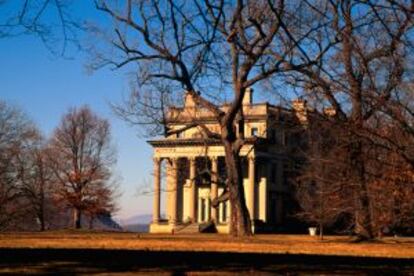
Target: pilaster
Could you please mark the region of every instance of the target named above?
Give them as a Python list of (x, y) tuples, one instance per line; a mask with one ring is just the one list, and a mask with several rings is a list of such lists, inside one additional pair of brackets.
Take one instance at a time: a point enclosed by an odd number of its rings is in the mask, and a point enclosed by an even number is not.
[(247, 207), (250, 215), (250, 219), (253, 221), (255, 218), (255, 167), (255, 157), (248, 157), (248, 181), (246, 197), (247, 199)]

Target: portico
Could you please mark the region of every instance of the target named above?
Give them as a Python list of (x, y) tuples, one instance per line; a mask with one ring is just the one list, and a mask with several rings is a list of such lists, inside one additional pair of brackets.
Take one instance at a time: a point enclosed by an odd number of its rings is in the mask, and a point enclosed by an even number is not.
[[(225, 188), (223, 181), (225, 177), (224, 162), (224, 150), (221, 146), (212, 144), (206, 150), (205, 146), (197, 145), (197, 140), (187, 141), (185, 147), (178, 146), (177, 142), (171, 145), (172, 141), (166, 142), (154, 141), (150, 142), (154, 147), (154, 187), (153, 220), (149, 231), (153, 233), (171, 233), (180, 225), (192, 223), (205, 223), (210, 221), (214, 222), (219, 232), (228, 233), (228, 224), (230, 217), (231, 207), (229, 202), (221, 202), (216, 209), (210, 203), (221, 194)], [(258, 204), (257, 199), (267, 197), (259, 193), (266, 193), (266, 179), (256, 183), (256, 171), (255, 152), (251, 145), (246, 145), (241, 152), (244, 156), (248, 167), (248, 176), (244, 180), (246, 194), (247, 206), (252, 219), (266, 218), (266, 204)], [(166, 204), (165, 217), (161, 218), (161, 175), (166, 177), (166, 187), (164, 191), (166, 195)]]

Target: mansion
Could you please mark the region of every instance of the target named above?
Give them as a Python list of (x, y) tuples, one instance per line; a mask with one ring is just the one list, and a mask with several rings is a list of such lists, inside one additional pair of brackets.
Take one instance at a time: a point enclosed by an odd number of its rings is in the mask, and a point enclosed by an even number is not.
[[(162, 139), (147, 141), (153, 148), (154, 176), (153, 220), (150, 226), (150, 233), (178, 233), (187, 229), (199, 230), (203, 224), (213, 224), (215, 231), (228, 234), (231, 208), (229, 201), (221, 202), (217, 208), (212, 207), (211, 202), (223, 192), (226, 172), (224, 158), (225, 152), (220, 140), (207, 138), (198, 126), (185, 128), (194, 122), (199, 122), (212, 131), (218, 133), (220, 129), (211, 112), (204, 108), (197, 106), (190, 93), (186, 93), (183, 107), (172, 107), (168, 113), (168, 128), (174, 130), (184, 128), (186, 130)], [(283, 225), (289, 197), (288, 178), (294, 165), (289, 155), (300, 139), (295, 130), (303, 128), (307, 120), (307, 110), (304, 100), (294, 100), (292, 109), (286, 109), (266, 103), (252, 103), (253, 89), (247, 89), (243, 104), (245, 143), (240, 152), (242, 159), (244, 179), (243, 180), (246, 202), (254, 231), (259, 230), (259, 226), (271, 229)], [(165, 210), (161, 210), (161, 201), (163, 197), (163, 205)], [(225, 111), (227, 107), (223, 104), (220, 108)]]

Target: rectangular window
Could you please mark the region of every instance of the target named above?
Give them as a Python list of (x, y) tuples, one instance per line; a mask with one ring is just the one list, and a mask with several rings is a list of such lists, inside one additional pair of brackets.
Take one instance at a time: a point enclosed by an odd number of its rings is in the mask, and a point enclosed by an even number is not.
[(179, 138), (184, 138), (184, 131), (180, 132), (177, 132), (177, 133), (176, 137)]
[(255, 128), (251, 128), (251, 136), (258, 136), (258, 128), (254, 127)]

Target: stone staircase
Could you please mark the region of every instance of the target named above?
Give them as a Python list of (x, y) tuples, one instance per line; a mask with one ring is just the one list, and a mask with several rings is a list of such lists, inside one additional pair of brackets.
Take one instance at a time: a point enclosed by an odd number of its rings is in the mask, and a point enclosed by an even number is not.
[(183, 234), (188, 234), (199, 233), (199, 224), (197, 223), (189, 223), (187, 224), (183, 224), (176, 227), (174, 232), (176, 233)]

